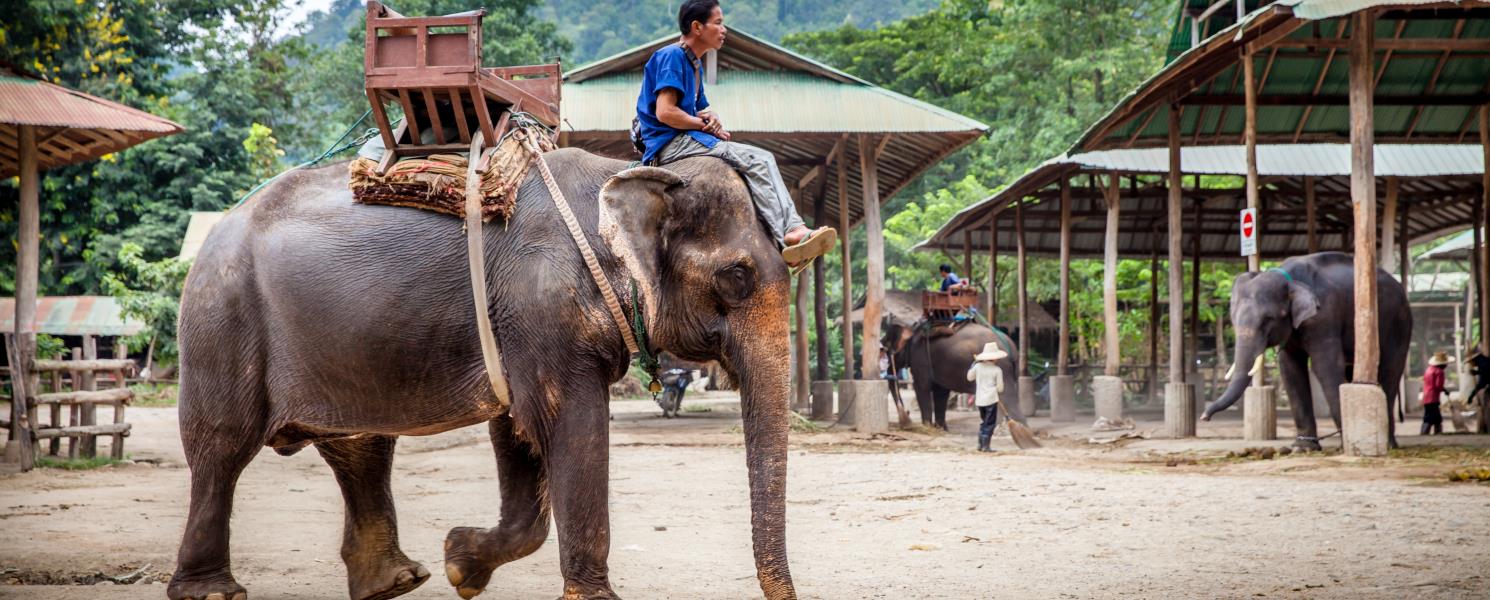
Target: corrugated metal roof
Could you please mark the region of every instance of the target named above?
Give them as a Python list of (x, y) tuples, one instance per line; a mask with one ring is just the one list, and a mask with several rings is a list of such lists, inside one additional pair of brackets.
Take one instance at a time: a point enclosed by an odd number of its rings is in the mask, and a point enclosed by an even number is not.
[[(732, 132), (781, 133), (883, 133), (984, 131), (986, 126), (974, 120), (871, 85), (839, 82), (799, 72), (767, 71), (721, 72), (717, 83), (707, 88), (708, 99), (718, 110)], [(608, 75), (565, 86), (565, 118), (575, 131), (627, 131), (636, 112), (636, 102), (643, 74), (633, 72)]]
[[(66, 296), (62, 297), (39, 297), (36, 318), (37, 332), (53, 335), (73, 335), (124, 336), (137, 334), (144, 329), (144, 324), (134, 318), (124, 317), (116, 299), (108, 296)], [(0, 333), (15, 333), (15, 298), (0, 298)]]
[(228, 213), (224, 211), (212, 211), (208, 212), (191, 212), (187, 229), (183, 238), (180, 252), (178, 258), (182, 260), (191, 260), (196, 257), (211, 231)]
[[(1426, 145), (1384, 144), (1375, 146), (1375, 172), (1377, 176), (1425, 177), (1455, 175), (1478, 175), (1484, 171), (1483, 151), (1479, 145)], [(1262, 145), (1258, 147), (1258, 169), (1261, 176), (1349, 176), (1351, 147), (1346, 144), (1299, 144), (1295, 145)], [(1164, 148), (1095, 151), (1068, 157), (1061, 161), (1093, 168), (1133, 172), (1168, 173), (1168, 150)], [(1245, 146), (1201, 146), (1181, 148), (1182, 170), (1188, 174), (1246, 174)]]
[(173, 122), (130, 107), (33, 78), (20, 76), (11, 70), (0, 68), (0, 178), (17, 175), (19, 164), (19, 125), (36, 126), (38, 166), (42, 170), (96, 158), (105, 154), (116, 152), (150, 139), (180, 132), (182, 127)]
[[(1290, 0), (1265, 6), (1185, 52), (1118, 103), (1114, 110), (1092, 125), (1073, 147), (1071, 152), (1168, 145), (1167, 105), (1176, 102), (1181, 106), (1181, 133), (1183, 145), (1240, 144), (1244, 122), (1241, 54), (1252, 44), (1263, 43), (1252, 55), (1259, 81), (1258, 134), (1260, 143), (1349, 142), (1349, 110), (1343, 99), (1348, 91), (1347, 15), (1368, 7), (1383, 10), (1376, 22), (1377, 101), (1374, 108), (1375, 139), (1383, 143), (1463, 143), (1471, 140), (1475, 110), (1490, 99), (1490, 61), (1477, 42), (1490, 42), (1490, 4), (1483, 1), (1443, 2), (1368, 0)], [(1394, 39), (1414, 42), (1417, 48), (1391, 48)]]
[[(1152, 150), (1122, 150), (1052, 158), (991, 196), (957, 213), (917, 250), (961, 252), (965, 245), (977, 253), (986, 253), (994, 242), (990, 224), (998, 222), (996, 243), (1000, 252), (1012, 252), (1016, 246), (1012, 207), (1016, 201), (1025, 200), (1026, 246), (1030, 255), (1051, 256), (1059, 253), (1059, 180), (1073, 179), (1073, 256), (1101, 257), (1105, 238), (1105, 206), (1100, 191), (1090, 187), (1089, 178), (1120, 168), (1125, 175), (1141, 174), (1149, 180), (1136, 184), (1129, 181), (1121, 190), (1119, 253), (1130, 257), (1167, 253), (1167, 193), (1159, 175), (1168, 171)], [(1279, 173), (1264, 173), (1259, 248), (1265, 258), (1283, 258), (1308, 252), (1304, 177), (1309, 176), (1315, 186), (1319, 248), (1348, 250), (1354, 217), (1349, 198), (1349, 169), (1330, 158), (1336, 151), (1322, 144), (1288, 148), (1282, 151), (1299, 159), (1302, 165), (1290, 166), (1269, 162)], [(1400, 175), (1398, 239), (1420, 242), (1462, 229), (1472, 221), (1472, 202), (1479, 197), (1479, 174), (1423, 174), (1437, 169), (1432, 146), (1378, 147), (1378, 152)], [(1184, 253), (1188, 257), (1197, 250), (1207, 259), (1240, 260), (1236, 213), (1246, 205), (1244, 189), (1188, 189), (1184, 190)], [(1184, 174), (1211, 160), (1205, 173), (1239, 175), (1245, 172), (1240, 154), (1223, 149), (1182, 148)], [(1378, 216), (1384, 214), (1385, 186), (1379, 184)], [(1259, 147), (1259, 157), (1270, 154), (1271, 146)]]
[[(773, 153), (804, 217), (815, 221), (816, 206), (822, 204), (822, 223), (837, 225), (840, 210), (847, 210), (851, 224), (863, 216), (858, 144), (860, 135), (868, 139), (869, 146), (882, 148), (877, 167), (881, 203), (885, 202), (925, 170), (984, 134), (988, 126), (960, 114), (884, 89), (738, 30), (732, 30), (728, 43), (717, 53), (718, 82), (707, 87), (707, 94), (737, 141), (761, 147)], [(677, 39), (672, 35), (566, 73), (564, 112), (566, 120), (559, 143), (626, 160), (636, 158), (625, 136), (634, 113), (643, 65), (654, 50)], [(845, 186), (840, 191), (834, 169), (847, 166)], [(841, 143), (832, 169), (817, 169)], [(818, 177), (799, 186), (810, 172)]]
[(1474, 231), (1467, 229), (1443, 243), (1419, 255), (1415, 260), (1447, 260), (1456, 261), (1469, 259), (1474, 242)]

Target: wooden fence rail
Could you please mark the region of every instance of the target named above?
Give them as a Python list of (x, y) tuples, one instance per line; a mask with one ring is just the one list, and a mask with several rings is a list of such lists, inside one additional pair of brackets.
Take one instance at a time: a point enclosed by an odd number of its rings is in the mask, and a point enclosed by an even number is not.
[[(83, 348), (73, 348), (70, 361), (59, 357), (34, 361), (35, 367), (29, 375), (25, 407), (27, 420), (30, 424), (28, 443), (37, 445), (33, 456), (41, 456), (41, 440), (47, 440), (46, 453), (52, 456), (62, 456), (62, 440), (67, 439), (66, 457), (71, 458), (91, 458), (97, 456), (97, 437), (111, 437), (110, 456), (115, 459), (124, 459), (123, 441), (130, 433), (131, 425), (125, 421), (125, 409), (134, 398), (126, 376), (135, 370), (135, 361), (122, 358), (98, 359), (96, 337), (83, 336)], [(112, 423), (97, 423), (98, 405), (111, 405), (113, 412)], [(115, 350), (115, 357), (123, 357), (127, 353), (121, 343)], [(38, 418), (44, 409), (50, 419), (44, 425)], [(97, 389), (101, 380), (113, 386), (108, 389)], [(43, 378), (50, 389), (42, 394)], [(12, 424), (8, 421), (2, 424), (8, 428)]]

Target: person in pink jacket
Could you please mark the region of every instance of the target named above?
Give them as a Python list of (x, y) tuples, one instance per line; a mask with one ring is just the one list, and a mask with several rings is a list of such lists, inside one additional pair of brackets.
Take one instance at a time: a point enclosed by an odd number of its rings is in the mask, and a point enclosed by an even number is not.
[(1424, 408), (1423, 420), (1420, 433), (1424, 435), (1433, 434), (1442, 434), (1442, 417), (1440, 409), (1440, 398), (1445, 392), (1445, 371), (1444, 366), (1453, 361), (1445, 353), (1441, 351), (1435, 353), (1429, 361), (1423, 376), (1423, 390), (1421, 402)]

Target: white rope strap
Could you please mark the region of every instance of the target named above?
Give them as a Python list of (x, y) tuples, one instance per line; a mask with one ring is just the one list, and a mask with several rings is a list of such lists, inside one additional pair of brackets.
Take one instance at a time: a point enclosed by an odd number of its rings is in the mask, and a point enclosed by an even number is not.
[(478, 333), (487, 375), (498, 403), (503, 411), (511, 406), (510, 393), (504, 373), (499, 349), (496, 344), (490, 320), (484, 266), (484, 239), (482, 233), (482, 200), (484, 195), (481, 189), (482, 179), (478, 169), (481, 159), (483, 141), (481, 131), (473, 133), (468, 159), (465, 196), (465, 223), (468, 245), (468, 259), (473, 291)]
[(561, 190), (555, 180), (535, 141), (527, 130), (519, 130), (514, 132), (536, 158), (540, 173), (568, 230), (577, 246), (593, 279), (600, 291), (607, 308), (620, 331), (629, 354), (638, 354), (639, 346), (609, 280), (601, 269), (595, 254)]

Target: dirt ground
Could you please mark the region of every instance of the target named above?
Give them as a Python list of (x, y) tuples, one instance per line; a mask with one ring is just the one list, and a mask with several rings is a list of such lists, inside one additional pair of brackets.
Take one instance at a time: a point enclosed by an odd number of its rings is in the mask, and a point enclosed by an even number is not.
[[(1311, 453), (1263, 460), (1224, 457), (1243, 448), (1238, 420), (1206, 423), (1199, 441), (1116, 439), (1125, 432), (1093, 433), (1083, 424), (1055, 428), (1039, 417), (1031, 424), (1054, 434), (1039, 451), (1018, 451), (1006, 437), (995, 441), (996, 455), (973, 453), (976, 414), (953, 412), (951, 435), (899, 432), (871, 439), (845, 430), (793, 434), (788, 495), (788, 543), (797, 590), (806, 598), (1490, 598), (1490, 484), (1450, 483), (1445, 474), (1460, 467), (1490, 467), (1486, 436), (1403, 437), (1405, 456), (1364, 461)], [(737, 402), (729, 393), (690, 396), (682, 419), (664, 420), (650, 401), (615, 401), (611, 445), (612, 581), (625, 598), (759, 598), (751, 559), (746, 478)], [(129, 412), (136, 429), (126, 445), (135, 463), (82, 472), (46, 469), (0, 478), (0, 598), (56, 599), (161, 599), (184, 525), (189, 479), (178, 442), (174, 408), (139, 408)], [(343, 504), (329, 470), (312, 449), (285, 459), (265, 450), (238, 484), (232, 546), (235, 574), (255, 600), (346, 598), (344, 571), (338, 553)], [(404, 550), (436, 575), (407, 598), (456, 598), (441, 576), (442, 538), (452, 526), (494, 526), (498, 501), (494, 463), (483, 426), (400, 441), (394, 480)], [(483, 598), (554, 598), (560, 591), (557, 544), (553, 538), (534, 555), (499, 569)], [(1135, 435), (1157, 428), (1157, 422), (1140, 420)], [(75, 585), (14, 585), (67, 580)]]

